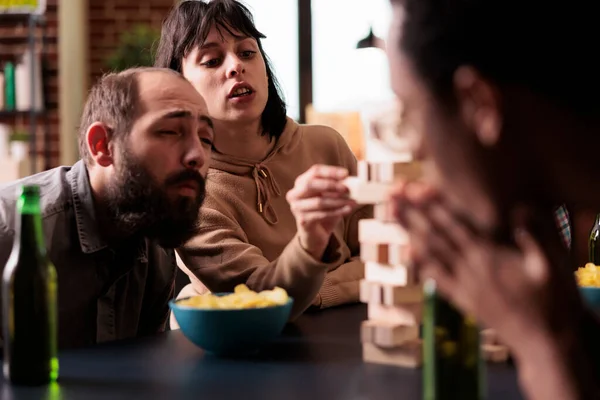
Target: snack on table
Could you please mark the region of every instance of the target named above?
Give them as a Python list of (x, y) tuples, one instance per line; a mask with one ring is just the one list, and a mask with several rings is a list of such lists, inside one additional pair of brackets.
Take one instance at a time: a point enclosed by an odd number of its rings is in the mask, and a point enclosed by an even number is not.
[(584, 287), (600, 287), (600, 267), (592, 263), (588, 263), (583, 267), (579, 267), (575, 274), (578, 285)]
[(258, 293), (249, 289), (244, 283), (236, 286), (233, 293), (220, 296), (209, 293), (191, 297), (177, 302), (178, 305), (204, 309), (244, 309), (266, 307), (281, 305), (287, 304), (289, 298), (287, 292), (280, 287), (276, 287), (272, 290), (264, 290)]

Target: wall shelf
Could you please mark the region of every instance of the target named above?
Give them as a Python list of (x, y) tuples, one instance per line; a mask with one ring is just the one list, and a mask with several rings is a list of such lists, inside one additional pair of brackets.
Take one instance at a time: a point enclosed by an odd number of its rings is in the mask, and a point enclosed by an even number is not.
[[(42, 74), (40, 83), (43, 101), (47, 102), (47, 94), (45, 89), (43, 72), (45, 52), (46, 21), (44, 15), (32, 14), (12, 14), (0, 13), (0, 26), (7, 27), (27, 24), (16, 35), (0, 40), (0, 45), (8, 44), (13, 45), (23, 44), (31, 56), (31, 67), (29, 75), (31, 101), (35, 101), (37, 88), (36, 83), (36, 69), (40, 66), (36, 65), (38, 51), (39, 51)], [(50, 166), (50, 146), (48, 120), (45, 110), (0, 110), (0, 120), (5, 121), (18, 118), (28, 118), (30, 166), (30, 173), (38, 173), (38, 157), (43, 154), (43, 168), (47, 170)], [(41, 122), (43, 129), (40, 136), (37, 135), (38, 126)], [(0, 60), (5, 60), (10, 57), (0, 55)], [(45, 108), (45, 104), (41, 105)]]
[(45, 111), (43, 110), (0, 110), (0, 119), (20, 117), (24, 117), (29, 116), (33, 114), (35, 116), (41, 116), (45, 115)]

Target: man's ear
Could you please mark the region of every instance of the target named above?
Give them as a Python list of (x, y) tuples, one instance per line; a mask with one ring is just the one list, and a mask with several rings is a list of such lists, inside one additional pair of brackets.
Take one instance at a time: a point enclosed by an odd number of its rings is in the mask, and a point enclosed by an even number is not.
[(502, 115), (500, 107), (501, 103), (500, 93), (492, 83), (485, 79), (472, 67), (459, 67), (454, 75), (454, 87), (459, 109), (464, 121), (467, 125), (476, 135), (480, 143), (485, 146), (494, 146), (500, 139), (502, 127)]
[(100, 122), (95, 122), (89, 126), (86, 135), (86, 141), (89, 153), (96, 164), (106, 167), (114, 163), (111, 147), (109, 144), (111, 136), (110, 133), (110, 129), (104, 124)]

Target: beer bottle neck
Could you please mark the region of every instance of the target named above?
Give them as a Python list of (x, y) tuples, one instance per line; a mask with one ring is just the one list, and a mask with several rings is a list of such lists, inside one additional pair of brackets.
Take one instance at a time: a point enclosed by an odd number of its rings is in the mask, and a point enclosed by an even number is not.
[(40, 207), (40, 200), (39, 196), (27, 195), (23, 195), (19, 197), (17, 207), (18, 213), (22, 215), (24, 214), (29, 215), (40, 215), (41, 212)]
[(30, 251), (36, 250), (45, 255), (45, 244), (42, 227), (39, 188), (26, 186), (22, 190), (17, 202), (18, 231), (15, 240), (19, 242), (21, 250), (26, 249)]

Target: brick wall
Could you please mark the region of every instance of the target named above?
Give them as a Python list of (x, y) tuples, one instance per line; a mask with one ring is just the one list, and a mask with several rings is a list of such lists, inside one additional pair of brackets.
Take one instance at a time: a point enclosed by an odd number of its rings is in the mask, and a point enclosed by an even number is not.
[[(37, 118), (36, 143), (37, 153), (39, 157), (38, 170), (55, 166), (59, 161), (58, 90), (58, 68), (57, 45), (58, 21), (57, 4), (59, 0), (47, 0), (45, 36), (45, 50), (43, 56), (43, 80), (46, 109), (44, 113)], [(0, 64), (2, 69), (5, 62), (9, 60), (14, 62), (27, 48), (27, 18), (16, 18), (4, 16), (0, 18)], [(29, 115), (19, 113), (1, 113), (0, 118), (0, 123), (7, 124), (16, 129), (29, 129)], [(40, 144), (48, 143), (49, 159), (45, 164), (42, 159), (44, 152)], [(41, 49), (41, 28), (37, 28), (36, 36), (40, 38), (37, 49)], [(44, 133), (48, 135), (45, 143), (44, 141)]]
[[(106, 59), (116, 48), (121, 34), (136, 24), (146, 24), (159, 29), (163, 19), (175, 2), (174, 0), (87, 0), (89, 7), (89, 51), (90, 85), (103, 73), (107, 71)], [(44, 68), (43, 72), (44, 92), (46, 103), (46, 112), (38, 118), (38, 126), (36, 138), (39, 159), (38, 170), (57, 166), (60, 160), (59, 156), (58, 69), (57, 36), (58, 32), (58, 10), (60, 0), (47, 0), (45, 36)], [(13, 60), (27, 48), (27, 19), (0, 18), (0, 69), (6, 60)], [(29, 120), (27, 114), (0, 114), (0, 123), (6, 123), (16, 128), (28, 128)], [(49, 160), (43, 162), (44, 149), (38, 144), (49, 143), (48, 150)], [(45, 143), (44, 132), (48, 135)]]
[(174, 0), (89, 0), (89, 13), (90, 23), (89, 27), (90, 41), (90, 70), (91, 78), (89, 82), (93, 83), (102, 73), (107, 71), (105, 60), (116, 47), (121, 34), (136, 24), (146, 24), (159, 29), (164, 18), (175, 2)]

